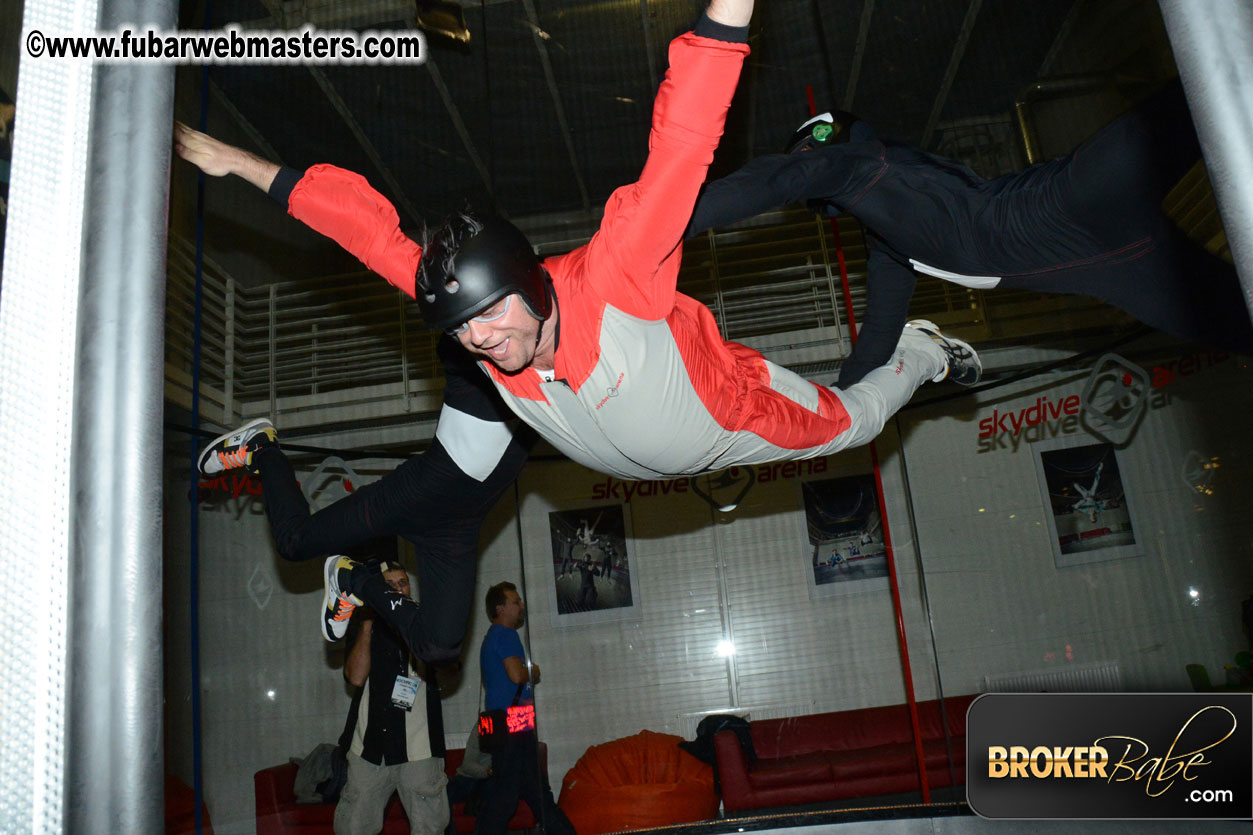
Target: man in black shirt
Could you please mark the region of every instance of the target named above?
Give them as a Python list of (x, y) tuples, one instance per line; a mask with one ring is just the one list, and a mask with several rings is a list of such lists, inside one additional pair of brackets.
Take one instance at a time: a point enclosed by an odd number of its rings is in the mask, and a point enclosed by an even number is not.
[(589, 554), (585, 553), (583, 559), (577, 566), (581, 576), (581, 585), (579, 599), (579, 606), (584, 610), (590, 610), (596, 607), (598, 592), (595, 586), (595, 578), (599, 573)]
[[(374, 835), (383, 829), (385, 808), (394, 790), (398, 794), (409, 819), (412, 832), (437, 835), (445, 830), (450, 814), (445, 788), (447, 783), (442, 757), (434, 756), (427, 717), (427, 688), (414, 672), (410, 654), (403, 640), (367, 608), (357, 607), (353, 620), (356, 632), (344, 669), (345, 679), (360, 689), (350, 709), (356, 712), (356, 727), (348, 754), (348, 778), (335, 812), (335, 835)], [(410, 598), (410, 582), (407, 572), (396, 563), (383, 563), (381, 576), (394, 596)]]

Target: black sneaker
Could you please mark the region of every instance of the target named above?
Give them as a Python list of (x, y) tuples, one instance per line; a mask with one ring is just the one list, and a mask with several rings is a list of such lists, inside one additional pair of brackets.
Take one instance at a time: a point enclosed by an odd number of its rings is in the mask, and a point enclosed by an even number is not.
[(939, 345), (944, 352), (946, 361), (945, 369), (931, 380), (938, 383), (946, 379), (963, 386), (972, 386), (980, 381), (982, 370), (981, 361), (972, 346), (963, 340), (943, 335), (937, 325), (929, 320), (917, 319), (906, 322), (906, 328), (912, 328), (927, 336)]
[(214, 476), (228, 470), (242, 469), (255, 475), (258, 471), (252, 464), (253, 454), (266, 443), (273, 443), (277, 437), (276, 430), (267, 418), (258, 418), (238, 428), (220, 436), (210, 443), (201, 451), (198, 461), (198, 469), (203, 476)]
[(363, 604), (360, 599), (344, 590), (348, 586), (349, 573), (356, 569), (362, 568), (360, 564), (344, 556), (331, 556), (324, 562), (324, 597), (320, 620), (320, 627), (325, 641), (334, 642), (341, 640), (346, 633), (349, 622), (356, 607)]
[(785, 147), (785, 153), (791, 154), (820, 147), (849, 141), (851, 126), (859, 119), (854, 115), (845, 111), (836, 110), (820, 114), (806, 121), (795, 131)]

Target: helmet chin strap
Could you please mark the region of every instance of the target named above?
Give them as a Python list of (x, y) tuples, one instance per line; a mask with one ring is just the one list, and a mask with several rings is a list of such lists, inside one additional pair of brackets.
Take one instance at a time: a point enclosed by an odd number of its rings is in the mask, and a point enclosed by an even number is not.
[[(557, 297), (551, 279), (545, 270), (545, 285), (546, 291), (553, 301), (552, 311), (549, 318), (554, 314), (559, 314), (559, 306)], [(538, 353), (540, 343), (543, 333), (543, 329), (548, 320), (541, 320), (541, 324), (537, 331), (537, 335), (533, 351), (533, 355)], [(560, 319), (558, 315), (555, 327), (554, 342), (554, 355), (559, 344), (560, 328)]]

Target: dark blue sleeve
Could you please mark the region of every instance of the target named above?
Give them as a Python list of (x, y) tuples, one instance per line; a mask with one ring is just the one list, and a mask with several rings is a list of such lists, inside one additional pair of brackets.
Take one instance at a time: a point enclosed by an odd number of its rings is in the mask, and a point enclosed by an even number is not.
[(789, 160), (794, 158), (779, 154), (757, 157), (731, 174), (707, 184), (699, 195), (686, 234), (689, 238), (712, 228), (717, 228), (783, 206), (792, 200), (787, 196), (795, 189), (779, 179), (789, 168)]
[(286, 209), (288, 207), (290, 195), (295, 186), (305, 173), (287, 166), (282, 166), (269, 188), (267, 194)]
[(749, 30), (749, 26), (736, 27), (716, 22), (703, 13), (693, 29), (694, 34), (703, 37), (735, 43), (747, 43)]
[(790, 155), (773, 154), (757, 157), (733, 173), (706, 185), (696, 203), (686, 236), (692, 237), (710, 228), (717, 228), (801, 200), (826, 200), (843, 195), (850, 187), (854, 174), (861, 180), (863, 170), (880, 164), (869, 155), (870, 148), (856, 143), (843, 144)]

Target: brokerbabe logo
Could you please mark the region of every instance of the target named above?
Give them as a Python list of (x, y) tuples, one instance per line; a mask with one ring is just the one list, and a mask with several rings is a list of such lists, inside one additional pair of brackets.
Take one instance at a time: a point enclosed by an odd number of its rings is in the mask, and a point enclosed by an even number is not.
[(1253, 709), (1253, 694), (1204, 693), (1196, 694), (999, 694), (982, 696), (971, 705), (967, 718), (967, 785), (969, 806), (981, 816), (993, 818), (1253, 818), (1253, 734), (1249, 733)]

